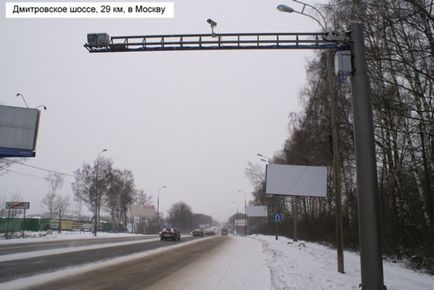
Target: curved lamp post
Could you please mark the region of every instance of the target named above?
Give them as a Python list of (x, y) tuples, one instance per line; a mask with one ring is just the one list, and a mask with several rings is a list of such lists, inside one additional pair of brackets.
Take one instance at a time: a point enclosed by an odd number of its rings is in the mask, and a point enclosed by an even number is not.
[[(327, 54), (328, 80), (329, 91), (331, 102), (331, 113), (333, 136), (333, 154), (334, 172), (335, 190), (336, 204), (335, 208), (336, 230), (337, 268), (339, 273), (344, 273), (343, 241), (343, 230), (341, 212), (341, 200), (340, 185), (339, 166), (340, 162), (338, 156), (338, 137), (339, 135), (337, 126), (336, 109), (336, 94), (332, 68), (333, 64), (332, 52), (330, 50)], [(297, 13), (313, 19), (320, 25), (324, 32), (329, 33), (326, 20), (322, 13), (315, 7), (306, 3), (296, 0), (292, 0), (295, 2), (303, 5), (301, 12), (299, 12), (285, 5), (280, 5), (276, 8), (280, 11), (290, 13)], [(323, 24), (316, 18), (308, 14), (304, 13), (306, 7), (309, 7), (316, 11), (322, 18)], [(294, 196), (294, 216), (296, 218), (297, 202), (297, 198)], [(297, 223), (294, 217), (294, 241), (297, 239), (296, 228)]]
[(273, 161), (272, 159), (268, 157), (258, 153), (257, 156), (261, 157), (261, 158), (260, 160), (264, 162), (266, 162), (270, 164), (274, 163), (273, 162)]
[(160, 224), (159, 209), (159, 199), (160, 193), (163, 188), (168, 188), (166, 187), (168, 186), (164, 185), (160, 187), (158, 191), (157, 200), (157, 223), (158, 229), (157, 228), (158, 233), (160, 229)]
[(95, 213), (94, 234), (95, 238), (97, 236), (97, 232), (99, 221), (99, 204), (98, 200), (99, 190), (99, 158), (101, 154), (107, 151), (105, 148), (99, 152), (97, 156), (96, 163), (95, 182), (96, 186), (95, 195)]
[(244, 235), (247, 236), (247, 220), (248, 220), (247, 216), (246, 207), (246, 193), (243, 191), (241, 190), (239, 190), (237, 191), (244, 194), (244, 211), (245, 217), (246, 221), (245, 219), (245, 224)]
[[(303, 15), (312, 19), (318, 23), (325, 32), (328, 32), (327, 22), (325, 18), (321, 12), (315, 7), (311, 5), (297, 0), (292, 0), (295, 2), (303, 5), (301, 12), (296, 10), (295, 10), (289, 6), (282, 4), (278, 5), (277, 8), (279, 11), (289, 13), (297, 13)], [(305, 7), (309, 7), (316, 11), (321, 17), (323, 21), (323, 23), (322, 23), (317, 19), (311, 15), (309, 14), (304, 13)]]
[(21, 93), (17, 93), (16, 96), (17, 97), (21, 97), (27, 108), (29, 108), (29, 107), (24, 97)]
[[(375, 143), (372, 108), (367, 64), (365, 55), (364, 32), (365, 11), (361, 0), (352, 0), (353, 12), (353, 18), (350, 37), (351, 42), (352, 67), (351, 77), (353, 112), (354, 118), (353, 122), (357, 175), (358, 206), (359, 224), (359, 244), (360, 251), (362, 290), (372, 290), (385, 289), (384, 282), (380, 235), (380, 220), (377, 176)], [(295, 12), (316, 20), (323, 29), (327, 29), (325, 18), (319, 13), (323, 19), (324, 25), (310, 15), (304, 13), (304, 8), (308, 6), (319, 12), (315, 7), (297, 0), (293, 1), (304, 5), (302, 11), (298, 12), (285, 5), (279, 5), (277, 10), (290, 13)], [(329, 64), (332, 60), (329, 52)], [(338, 260), (340, 259), (338, 252)]]

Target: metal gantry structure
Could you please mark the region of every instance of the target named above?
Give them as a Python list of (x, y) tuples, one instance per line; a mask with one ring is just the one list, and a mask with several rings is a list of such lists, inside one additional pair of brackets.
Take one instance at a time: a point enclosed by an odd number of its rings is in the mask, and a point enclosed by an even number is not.
[[(359, 217), (359, 233), (361, 268), (361, 290), (386, 290), (384, 284), (380, 238), (379, 209), (375, 147), (367, 63), (365, 57), (363, 22), (360, 18), (351, 24), (351, 32), (338, 34), (325, 32), (319, 33), (231, 33), (152, 35), (130, 36), (116, 36), (110, 37), (106, 34), (88, 34), (88, 42), (83, 46), (91, 53), (131, 52), (211, 50), (278, 50), (285, 49), (294, 50), (311, 49), (340, 50), (350, 50), (352, 66), (351, 79), (354, 123), (355, 150), (357, 169), (358, 205)], [(354, 0), (356, 11), (361, 11), (360, 1)]]
[(225, 50), (292, 49), (333, 49), (342, 50), (349, 49), (350, 41), (348, 35), (338, 35), (326, 33), (225, 33), (221, 34), (191, 34), (157, 35), (123, 36), (113, 36), (109, 38), (99, 38), (100, 35), (108, 35), (104, 34), (94, 35), (93, 41), (89, 36), (88, 41), (84, 46), (90, 53), (125, 52), (167, 51), (192, 50)]

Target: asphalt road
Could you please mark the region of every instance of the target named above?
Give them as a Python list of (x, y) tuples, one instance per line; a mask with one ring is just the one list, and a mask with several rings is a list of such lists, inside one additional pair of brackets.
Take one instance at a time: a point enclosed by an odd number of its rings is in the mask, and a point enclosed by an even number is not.
[(167, 241), (160, 241), (160, 240), (128, 245), (122, 245), (113, 247), (80, 251), (75, 252), (51, 255), (24, 259), (1, 262), (0, 265), (0, 283), (34, 275), (51, 272), (73, 266), (77, 266), (85, 264), (123, 256), (159, 248), (179, 243), (183, 243), (193, 239), (192, 237), (182, 237), (182, 240), (177, 242)]
[(144, 240), (158, 237), (158, 235), (153, 236), (147, 236), (129, 237), (92, 239), (84, 239), (68, 240), (54, 241), (34, 242), (2, 245), (0, 249), (0, 256), (3, 255), (28, 252), (33, 251), (48, 250), (60, 248), (74, 247), (94, 245), (101, 244), (121, 242), (130, 241), (140, 240)]
[[(207, 255), (226, 241), (228, 237), (219, 236), (208, 239), (204, 239), (196, 243), (186, 245), (182, 247), (168, 250), (160, 253), (112, 266), (101, 268), (100, 269), (69, 277), (26, 289), (32, 290), (83, 289), (89, 290), (102, 289), (108, 290), (131, 289), (152, 289), (152, 285), (199, 258)], [(166, 245), (174, 243), (168, 242), (160, 242)]]

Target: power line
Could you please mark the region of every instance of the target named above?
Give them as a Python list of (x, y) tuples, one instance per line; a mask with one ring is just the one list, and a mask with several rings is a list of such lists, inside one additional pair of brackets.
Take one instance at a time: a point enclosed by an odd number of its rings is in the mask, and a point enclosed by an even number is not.
[(12, 161), (12, 162), (17, 163), (21, 165), (36, 169), (51, 173), (54, 173), (67, 176), (74, 177), (74, 175), (58, 171), (47, 169), (35, 166), (30, 165), (20, 162), (16, 161)]
[(14, 173), (21, 176), (29, 178), (35, 180), (34, 178), (37, 178), (39, 182), (40, 181), (45, 181), (45, 178), (40, 176), (30, 174), (16, 171), (9, 169), (4, 170), (7, 172)]

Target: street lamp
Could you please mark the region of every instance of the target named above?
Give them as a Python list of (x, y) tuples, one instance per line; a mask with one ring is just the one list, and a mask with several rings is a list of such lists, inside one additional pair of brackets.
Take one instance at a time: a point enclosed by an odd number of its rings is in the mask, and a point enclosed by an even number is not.
[(244, 233), (246, 237), (247, 235), (247, 223), (248, 217), (247, 219), (246, 204), (246, 193), (244, 191), (238, 190), (238, 192), (240, 192), (244, 194), (244, 206), (245, 222), (245, 229)]
[(168, 188), (166, 187), (168, 186), (164, 185), (160, 187), (158, 191), (157, 200), (157, 225), (158, 227), (157, 231), (161, 230), (160, 229), (160, 225), (159, 210), (159, 199), (160, 193), (163, 188)]
[(272, 159), (268, 157), (258, 153), (257, 156), (261, 157), (261, 159), (259, 160), (266, 162), (268, 162), (270, 165), (271, 163), (272, 165), (273, 161)]
[(94, 235), (96, 238), (97, 234), (98, 223), (99, 217), (98, 219), (99, 213), (98, 195), (99, 187), (99, 158), (101, 154), (107, 151), (107, 149), (103, 149), (98, 153), (96, 161), (95, 180), (96, 189), (95, 190), (95, 213), (94, 218), (95, 216), (94, 227)]
[[(343, 241), (343, 230), (341, 212), (341, 200), (339, 166), (340, 163), (339, 158), (339, 153), (338, 144), (339, 132), (337, 124), (336, 107), (336, 94), (333, 69), (333, 59), (332, 52), (330, 49), (327, 54), (327, 66), (328, 70), (327, 74), (328, 78), (327, 79), (330, 97), (331, 118), (333, 139), (333, 156), (335, 192), (335, 197), (336, 203), (335, 208), (336, 230), (337, 267), (339, 273), (344, 273)], [(296, 0), (292, 0), (295, 2), (303, 5), (301, 12), (296, 11), (288, 6), (280, 5), (276, 8), (280, 11), (290, 13), (294, 12), (310, 18), (317, 22), (325, 32), (329, 33), (326, 20), (322, 13), (315, 7), (306, 3)], [(295, 196), (293, 208), (294, 214), (294, 240), (297, 240), (297, 198)], [(321, 18), (324, 24), (314, 17), (304, 12), (306, 7), (309, 7), (316, 11)]]
[[(267, 206), (269, 207), (271, 201), (272, 205), (273, 218), (276, 213), (277, 215), (277, 196), (273, 194), (266, 194), (266, 197), (270, 199), (270, 202), (267, 202)], [(273, 160), (270, 158), (266, 156), (259, 153), (256, 155), (262, 158), (260, 160), (269, 164), (273, 164)], [(275, 239), (278, 240), (278, 223), (274, 221), (275, 235)], [(294, 195), (294, 202), (296, 198)], [(288, 9), (283, 7), (283, 8), (280, 9)]]
[[(277, 8), (279, 11), (289, 13), (297, 13), (303, 15), (312, 19), (318, 23), (321, 27), (323, 30), (327, 32), (327, 24), (324, 17), (323, 16), (319, 10), (313, 6), (309, 5), (309, 4), (298, 1), (293, 0), (293, 1), (304, 5), (301, 12), (298, 11), (286, 5), (282, 4), (278, 5)], [(303, 12), (307, 6), (315, 10), (322, 18), (324, 22), (324, 24), (322, 24), (319, 20), (312, 16)]]
[[(353, 113), (353, 120), (355, 151), (356, 158), (359, 226), (359, 237), (361, 268), (361, 288), (364, 290), (385, 289), (384, 282), (382, 256), (380, 242), (380, 222), (376, 159), (375, 142), (373, 122), (373, 114), (370, 94), (369, 75), (365, 54), (364, 33), (365, 12), (361, 0), (352, 0), (353, 8), (353, 19), (350, 32), (352, 64), (351, 78)], [(304, 13), (305, 6), (308, 6), (319, 12), (316, 8), (312, 6), (297, 0), (293, 1), (304, 5), (301, 14), (313, 19), (319, 23), (319, 21), (311, 16)], [(290, 13), (297, 12), (283, 5), (279, 5), (277, 10)], [(325, 24), (325, 20), (321, 13), (320, 14)], [(320, 24), (323, 29), (327, 28)], [(331, 57), (329, 57), (329, 64), (331, 61)]]
[[(24, 94), (18, 93), (17, 92), (16, 97), (21, 97), (27, 108), (29, 108), (28, 104), (25, 99), (23, 95)], [(38, 109), (42, 107), (45, 110), (47, 110), (47, 107), (44, 105), (42, 104), (34, 108), (37, 109)]]
[(237, 203), (234, 201), (231, 202), (235, 205), (236, 212), (234, 220), (234, 234), (239, 232), (237, 230), (238, 226), (238, 221), (237, 223), (238, 215), (238, 203)]
[(44, 105), (40, 105), (34, 108), (37, 109), (41, 107), (45, 110), (47, 110), (47, 107)]
[(17, 97), (21, 97), (27, 108), (29, 108), (29, 107), (24, 97), (21, 93), (17, 93), (16, 96)]

